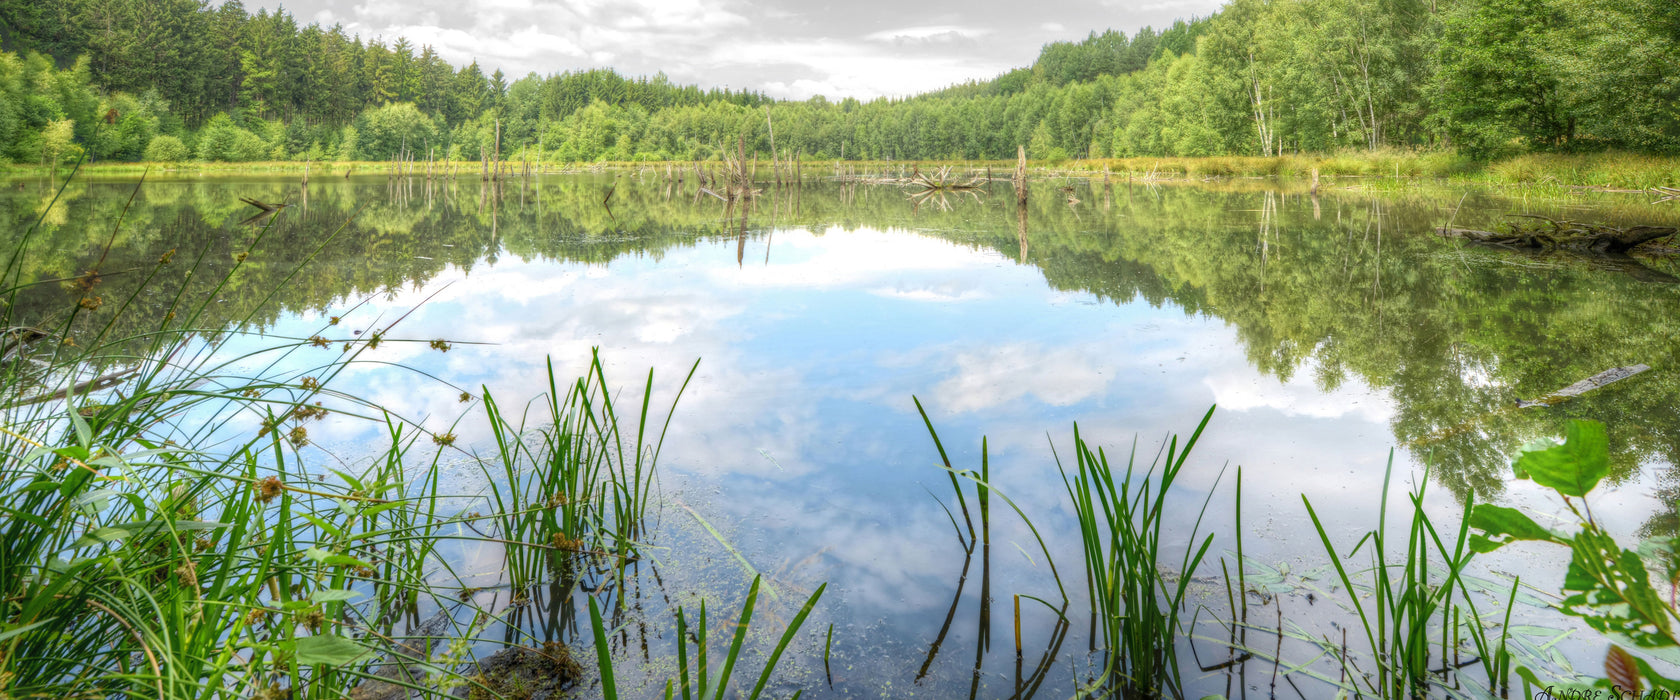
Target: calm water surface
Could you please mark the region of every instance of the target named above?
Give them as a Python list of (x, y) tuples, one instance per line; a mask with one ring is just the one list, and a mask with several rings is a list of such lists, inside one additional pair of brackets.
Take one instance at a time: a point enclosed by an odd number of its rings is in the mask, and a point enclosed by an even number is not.
[[(650, 174), (548, 176), (488, 190), (479, 183), (320, 178), (304, 192), (292, 179), (159, 179), (146, 183), (117, 233), (105, 270), (148, 266), (169, 248), (200, 261), (196, 279), (218, 279), (241, 250), (252, 256), (218, 301), (230, 318), (275, 292), (258, 330), (269, 335), (351, 337), (407, 314), (386, 344), (364, 358), (405, 365), (355, 364), (335, 386), (482, 450), (489, 434), (457, 395), (487, 386), (504, 406), (521, 406), (546, 386), (545, 359), (576, 375), (596, 346), (627, 402), (654, 367), (657, 408), (667, 406), (691, 363), (701, 360), (663, 446), (659, 547), (643, 584), (650, 625), (625, 632), (622, 661), (661, 679), (668, 602), (735, 610), (754, 570), (776, 591), (765, 614), (772, 631), (819, 582), (830, 586), (785, 674), (810, 697), (1010, 695), (1016, 691), (1013, 595), (1056, 596), (1045, 554), (1017, 516), (995, 505), (992, 549), (969, 566), (940, 499), (956, 504), (911, 397), (921, 399), (958, 468), (978, 468), (981, 436), (987, 436), (993, 481), (1038, 524), (1075, 603), (1083, 611), (1083, 567), (1051, 445), (1069, 455), (1073, 427), (1117, 457), (1135, 449), (1147, 460), (1170, 432), (1189, 433), (1211, 405), (1219, 407), (1170, 500), (1173, 552), (1180, 551), (1206, 498), (1215, 553), (1233, 548), (1233, 478), (1243, 468), (1245, 549), (1258, 563), (1290, 570), (1259, 622), (1283, 616), (1311, 633), (1338, 637), (1347, 617), (1299, 497), (1309, 497), (1344, 549), (1372, 526), (1392, 450), (1395, 509), (1428, 471), (1430, 513), (1451, 524), (1469, 493), (1568, 520), (1561, 504), (1509, 476), (1509, 456), (1526, 441), (1560, 434), (1568, 417), (1609, 423), (1615, 482), (1594, 495), (1594, 512), (1624, 540), (1675, 529), (1673, 465), (1680, 450), (1676, 263), (1658, 258), (1632, 268), (1567, 257), (1534, 257), (1472, 249), (1431, 235), (1435, 225), (1486, 226), (1508, 212), (1647, 221), (1676, 215), (1624, 196), (1523, 200), (1455, 190), (1329, 191), (1316, 198), (1250, 185), (1151, 187), (1052, 182), (1037, 188), (1023, 218), (1006, 190), (915, 202), (895, 187), (826, 184), (766, 195), (747, 215)], [(71, 277), (92, 266), (134, 183), (80, 182), (45, 217), (37, 278)], [(1594, 673), (1601, 643), (1535, 607), (1524, 659)], [(335, 419), (312, 431), (320, 471), (356, 459), (384, 437), (382, 424)], [(1554, 593), (1566, 563), (1556, 551), (1509, 548), (1476, 570), (1496, 584), (1514, 572)], [(1039, 695), (1064, 697), (1089, 669), (1087, 616), (1078, 614)], [(1516, 410), (1515, 405), (1610, 368), (1637, 362), (1654, 370), (1553, 408)], [(0, 193), (4, 237), (27, 227), (52, 195), (43, 182), (21, 181)], [(1249, 667), (1241, 678), (1190, 671), (1197, 692), (1268, 692), (1272, 667)], [(1053, 613), (1022, 599), (1026, 676), (1051, 642)], [(259, 242), (239, 197), (297, 201)], [(1207, 575), (1194, 588), (1210, 607), (1197, 634), (1220, 638), (1225, 587)], [(491, 580), (500, 566), (496, 553), (462, 552), (468, 571)], [(74, 299), (48, 287), (23, 300), (45, 314)], [(1184, 641), (1208, 666), (1228, 658), (1216, 640)], [(542, 624), (568, 641), (580, 632), (569, 612)], [(833, 624), (832, 686), (822, 668), (823, 633)], [(990, 590), (990, 647), (982, 646), (982, 583)], [(338, 355), (335, 348), (294, 357), (300, 371)], [(229, 352), (274, 341), (248, 334), (228, 339)], [(1292, 640), (1283, 655), (1304, 663), (1319, 652)], [(166, 301), (161, 291), (138, 300), (137, 320)], [(1295, 680), (1310, 697), (1329, 689), (1301, 673)], [(459, 485), (471, 489), (474, 469), (461, 458)], [(423, 341), (457, 341), (445, 354)]]

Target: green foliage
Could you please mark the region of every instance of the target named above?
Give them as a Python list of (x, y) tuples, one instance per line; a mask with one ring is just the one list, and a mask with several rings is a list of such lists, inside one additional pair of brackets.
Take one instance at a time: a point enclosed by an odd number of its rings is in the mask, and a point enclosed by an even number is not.
[(1441, 110), (1435, 116), (1448, 137), (1467, 155), (1482, 159), (1505, 154), (1523, 144), (1539, 147), (1557, 146), (1572, 135), (1559, 85), (1557, 68), (1547, 59), (1548, 44), (1561, 19), (1548, 0), (1465, 0), (1449, 6), (1443, 18), (1443, 40), (1438, 44), (1436, 60), (1439, 66), (1431, 97)]
[(1470, 515), (1469, 524), (1480, 532), (1471, 537), (1470, 548), (1477, 553), (1491, 552), (1512, 541), (1543, 541), (1554, 542), (1561, 541), (1557, 535), (1539, 525), (1522, 512), (1512, 508), (1484, 504), (1476, 507)]
[(429, 147), (440, 143), (438, 131), (432, 120), (420, 111), (413, 103), (404, 102), (391, 104), (367, 111), (357, 121), (351, 136), (355, 145), (353, 152), (366, 160), (396, 160), (401, 156), (424, 158)]
[(1608, 472), (1608, 436), (1603, 424), (1593, 421), (1572, 420), (1567, 425), (1567, 435), (1564, 444), (1542, 443), (1526, 447), (1513, 465), (1517, 478), (1531, 479), (1540, 485), (1553, 489), (1566, 496), (1585, 497)]
[[(1563, 444), (1540, 445), (1523, 451), (1512, 465), (1516, 475), (1555, 490), (1580, 520), (1581, 530), (1568, 537), (1547, 531), (1512, 509), (1478, 503), (1466, 522), (1478, 531), (1476, 551), (1489, 551), (1510, 540), (1532, 540), (1564, 544), (1571, 550), (1571, 559), (1561, 588), (1567, 596), (1557, 605), (1560, 612), (1577, 617), (1612, 639), (1648, 649), (1671, 649), (1680, 645), (1675, 633), (1676, 612), (1665, 603), (1650, 584), (1646, 561), (1637, 551), (1623, 550), (1592, 517), (1590, 509), (1583, 511), (1569, 498), (1585, 498), (1609, 470), (1607, 430), (1601, 422), (1569, 421)], [(1625, 674), (1638, 676), (1660, 688), (1676, 688), (1676, 683), (1660, 676), (1640, 659), (1636, 670), (1627, 669)], [(1538, 683), (1530, 670), (1518, 669), (1529, 682)], [(1625, 683), (1626, 679), (1611, 678), (1608, 682)], [(1619, 649), (1613, 645), (1611, 655), (1615, 658)]]
[[(75, 140), (96, 160), (141, 159), (149, 139), (177, 124), (205, 129), (197, 155), (204, 160), (366, 158), (455, 153), (466, 159), (488, 158), (500, 135), (501, 155), (578, 162), (710, 157), (742, 137), (752, 152), (769, 157), (769, 110), (781, 151), (811, 156), (874, 159), (1010, 159), (1023, 144), (1038, 158), (1217, 156), (1455, 148), (1475, 161), (1541, 151), (1616, 148), (1654, 154), (1680, 154), (1680, 71), (1661, 69), (1680, 64), (1680, 9), (1634, 0), (1234, 0), (1212, 16), (1127, 34), (1111, 30), (1045, 45), (1033, 66), (906, 99), (773, 101), (758, 93), (673, 85), (663, 74), (630, 78), (604, 68), (514, 79), (474, 63), (458, 69), (408, 39), (363, 42), (337, 27), (301, 26), (286, 10), (248, 12), (238, 2), (213, 8), (186, 0), (65, 0), (63, 12), (17, 12), (9, 42), (73, 61), (62, 71), (40, 53), (0, 60), (0, 135), (6, 156), (21, 163), (39, 159), (48, 122), (71, 119)], [(218, 113), (259, 137), (263, 145), (213, 124)], [(256, 119), (284, 121), (284, 138), (260, 127)]]
[(143, 155), (143, 160), (150, 162), (158, 162), (167, 163), (185, 161), (190, 157), (190, 153), (184, 143), (177, 137), (170, 135), (163, 135), (154, 138), (147, 146)]
[(217, 114), (198, 135), (196, 156), (199, 160), (237, 162), (264, 160), (270, 158), (271, 146), (255, 134), (238, 126), (227, 115)]
[(74, 162), (80, 157), (82, 149), (72, 142), (74, 135), (74, 122), (68, 118), (49, 122), (42, 131), (40, 143), (40, 160), (46, 164), (56, 165)]

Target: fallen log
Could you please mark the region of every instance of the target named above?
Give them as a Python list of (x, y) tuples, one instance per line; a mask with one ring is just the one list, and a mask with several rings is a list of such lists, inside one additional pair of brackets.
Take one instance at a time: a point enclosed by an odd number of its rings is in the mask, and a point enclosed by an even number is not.
[(1561, 402), (1607, 385), (1650, 370), (1649, 366), (1642, 364), (1612, 368), (1559, 390), (1532, 400), (1518, 400), (1518, 407), (1522, 408), (1551, 406)]
[(1598, 253), (1625, 253), (1640, 245), (1676, 235), (1676, 227), (1641, 225), (1622, 227), (1550, 219), (1545, 217), (1521, 215), (1521, 218), (1534, 219), (1542, 223), (1528, 224), (1508, 222), (1504, 231), (1490, 231), (1443, 227), (1436, 230), (1444, 236), (1464, 239), (1475, 243), (1516, 249), (1559, 250)]

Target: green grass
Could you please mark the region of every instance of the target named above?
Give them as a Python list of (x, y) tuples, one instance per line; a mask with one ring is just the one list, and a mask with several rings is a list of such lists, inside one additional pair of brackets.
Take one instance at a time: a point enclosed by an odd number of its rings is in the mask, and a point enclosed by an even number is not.
[(1107, 662), (1097, 686), (1117, 688), (1122, 696), (1184, 697), (1185, 691), (1175, 642), (1187, 632), (1182, 616), (1187, 608), (1187, 588), (1212, 544), (1211, 533), (1196, 546), (1200, 522), (1208, 503), (1204, 502), (1175, 573), (1170, 577), (1164, 570), (1162, 530), (1167, 514), (1166, 497), (1213, 414), (1212, 408), (1181, 447), (1175, 435), (1147, 469), (1138, 468), (1135, 443), (1122, 474), (1115, 470), (1103, 449), (1092, 450), (1075, 427), (1074, 444), (1076, 471), (1071, 477), (1064, 467), (1061, 474), (1079, 524), (1092, 611)]
[[(1388, 490), (1393, 464), (1391, 452), (1378, 512), (1378, 526), (1361, 537), (1345, 555), (1340, 555), (1308, 498), (1302, 498), (1315, 529), (1356, 614), (1373, 655), (1374, 670), (1368, 675), (1352, 672), (1349, 677), (1364, 680), (1366, 689), (1378, 698), (1423, 697), (1431, 685), (1448, 681), (1445, 674), (1431, 669), (1431, 659), (1442, 665), (1453, 645), (1455, 597), (1464, 594), (1460, 577), (1473, 554), (1468, 548), (1470, 502), (1466, 502), (1454, 544), (1448, 549), (1422, 506), (1429, 476), (1425, 474), (1415, 492), (1407, 494), (1412, 506), (1402, 557), (1392, 561), (1388, 533)], [(1370, 568), (1350, 573), (1342, 560), (1352, 558), (1364, 547)], [(1345, 655), (1340, 661), (1353, 671), (1353, 660)], [(1359, 592), (1370, 592), (1369, 605)], [(1431, 649), (1440, 649), (1439, 657), (1432, 657)]]
[(1324, 186), (1362, 185), (1373, 182), (1422, 179), (1502, 187), (1526, 187), (1541, 186), (1623, 190), (1643, 190), (1680, 183), (1680, 158), (1613, 152), (1589, 154), (1525, 154), (1483, 163), (1446, 151), (1379, 150), (1259, 157), (1248, 156), (1174, 157), (1150, 157), (1095, 159), (1067, 164), (1061, 168), (1095, 175), (1107, 169), (1112, 181), (1155, 179), (1276, 178), (1293, 181), (1309, 180), (1313, 169), (1318, 170)]

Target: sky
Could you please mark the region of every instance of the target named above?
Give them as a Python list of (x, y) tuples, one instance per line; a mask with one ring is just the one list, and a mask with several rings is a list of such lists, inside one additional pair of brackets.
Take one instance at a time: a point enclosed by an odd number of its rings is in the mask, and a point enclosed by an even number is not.
[[(1009, 69), (1030, 65), (1045, 42), (1082, 39), (1090, 32), (1111, 28), (1131, 33), (1144, 26), (1165, 27), (1175, 19), (1212, 14), (1222, 0), (1030, 0), (1022, 3), (878, 0), (420, 0), (291, 0), (283, 6), (303, 23), (341, 24), (351, 33), (390, 42), (403, 35), (418, 45), (430, 45), (445, 59), (459, 66), (476, 59), (488, 74), (499, 66), (511, 79), (533, 72), (543, 75), (577, 69), (611, 67), (626, 75), (666, 74), (674, 83), (756, 90), (783, 99), (906, 96), (973, 79), (989, 79)], [(248, 2), (247, 10), (279, 8), (280, 2)]]

